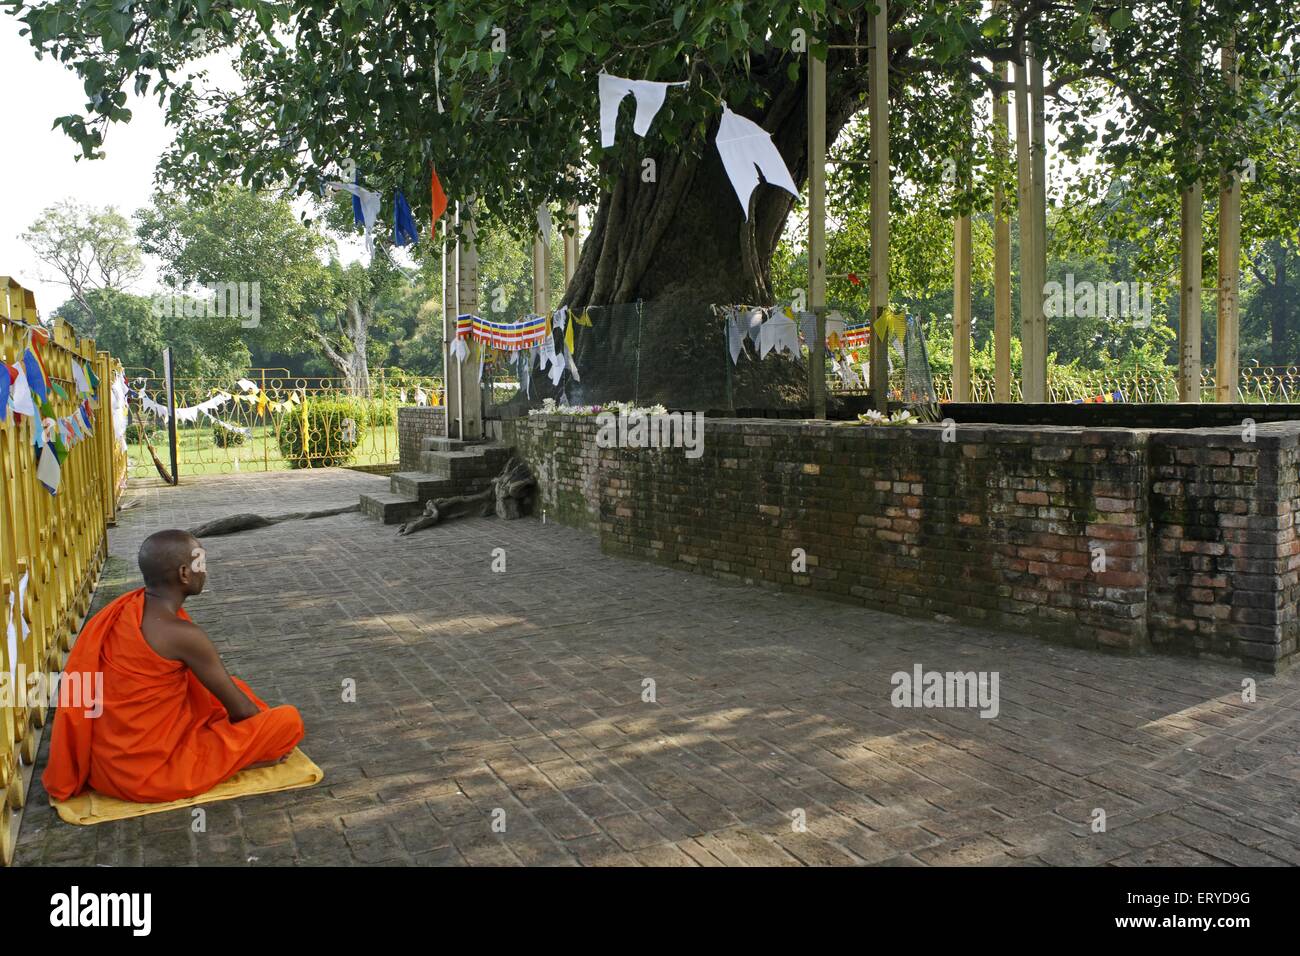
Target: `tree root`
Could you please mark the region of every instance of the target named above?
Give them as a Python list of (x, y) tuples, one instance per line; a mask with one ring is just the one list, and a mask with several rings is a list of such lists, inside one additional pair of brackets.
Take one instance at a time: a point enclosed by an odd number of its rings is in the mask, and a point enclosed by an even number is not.
[(227, 535), (266, 527), (290, 520), (306, 520), (359, 511), (359, 504), (308, 512), (297, 512), (269, 517), (251, 513), (236, 514), (212, 520), (189, 530), (190, 534), (197, 538), (203, 538)]
[(486, 517), (495, 514), (502, 519), (511, 520), (531, 513), (537, 483), (526, 463), (512, 457), (507, 462), (500, 474), (493, 479), (489, 487), (476, 494), (430, 500), (426, 503), (424, 513), (399, 527), (398, 534), (404, 536), (453, 518), (474, 514)]

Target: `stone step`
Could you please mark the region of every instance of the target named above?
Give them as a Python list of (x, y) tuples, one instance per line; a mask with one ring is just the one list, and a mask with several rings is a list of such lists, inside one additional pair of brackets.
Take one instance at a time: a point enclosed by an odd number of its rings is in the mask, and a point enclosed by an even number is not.
[(363, 514), (379, 520), (384, 524), (401, 524), (423, 512), (423, 502), (410, 497), (389, 493), (370, 493), (360, 495), (360, 509)]
[(421, 451), (456, 451), (463, 450), (468, 447), (484, 444), (485, 440), (472, 441), (436, 436), (427, 436), (421, 439)]
[(432, 498), (449, 496), (460, 493), (458, 483), (452, 479), (425, 472), (415, 472), (397, 472), (390, 475), (390, 490), (393, 494), (414, 499), (422, 504)]
[(421, 469), (433, 477), (458, 480), (473, 478), (491, 478), (497, 474), (510, 456), (512, 448), (502, 445), (480, 445), (456, 451), (425, 451), (420, 454)]

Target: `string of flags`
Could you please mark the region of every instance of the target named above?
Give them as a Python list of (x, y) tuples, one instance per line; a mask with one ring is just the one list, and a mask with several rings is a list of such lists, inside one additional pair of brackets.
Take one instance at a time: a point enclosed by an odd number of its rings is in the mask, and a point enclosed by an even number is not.
[[(262, 417), (268, 413), (281, 414), (291, 411), (302, 403), (303, 397), (297, 390), (281, 401), (272, 401), (267, 393), (247, 378), (236, 381), (239, 391), (233, 392), (219, 390), (212, 396), (199, 404), (174, 409), (177, 423), (196, 423), (201, 415), (228, 431), (249, 435), (248, 429), (223, 420), (213, 414), (219, 408), (232, 401), (254, 405), (258, 416)], [(165, 423), (170, 419), (169, 409), (140, 389), (127, 389), (127, 394), (137, 399), (143, 408)]]
[[(373, 255), (374, 249), (375, 227), (382, 204), (381, 193), (366, 188), (359, 183), (357, 174), (352, 182), (330, 181), (322, 182), (320, 186), (321, 196), (327, 191), (351, 193), (354, 223), (362, 227), (367, 253)], [(395, 191), (393, 205), (393, 246), (400, 247), (416, 243), (419, 239), (419, 227), (403, 190), (399, 188)], [(431, 167), (431, 182), (432, 223), (436, 223), (446, 211), (448, 200), (435, 167)]]
[[(722, 113), (715, 139), (715, 146), (747, 220), (751, 195), (762, 182), (781, 188), (798, 197), (799, 192), (786, 164), (768, 132), (755, 122), (734, 112), (722, 101)], [(628, 94), (635, 99), (634, 134), (645, 137), (654, 119), (664, 105), (670, 87), (689, 85), (689, 81), (666, 82), (628, 79), (603, 72), (598, 74), (601, 144), (606, 150), (616, 144), (618, 111)], [(381, 194), (361, 185), (358, 172), (351, 183), (333, 180), (320, 183), (321, 196), (328, 190), (351, 193), (355, 224), (363, 228), (367, 252), (373, 256), (375, 229), (382, 203)], [(399, 247), (418, 242), (419, 229), (403, 190), (395, 190), (393, 206), (393, 244)], [(435, 167), (431, 166), (432, 223), (436, 223), (447, 209), (448, 200)], [(539, 211), (539, 227), (546, 242), (550, 237), (550, 209), (543, 205)], [(437, 98), (440, 113), (442, 108), (439, 91)]]
[(1122, 391), (1117, 390), (1113, 392), (1108, 392), (1086, 398), (1073, 399), (1072, 404), (1089, 403), (1105, 403), (1124, 402), (1124, 397)]
[(481, 381), (487, 350), (494, 350), (514, 354), (521, 387), (527, 395), (531, 395), (531, 377), (534, 366), (547, 373), (553, 385), (557, 385), (567, 369), (574, 381), (581, 382), (575, 354), (575, 326), (592, 327), (588, 311), (572, 312), (565, 306), (545, 315), (530, 315), (515, 321), (492, 320), (469, 314), (458, 316), (455, 338), (450, 346), (451, 354), (462, 364), (469, 357), (471, 341), (481, 345), (478, 377)]
[[(7, 426), (11, 411), (16, 425), (26, 416), (33, 420), (33, 447), (37, 460), (36, 476), (51, 494), (55, 494), (61, 482), (61, 471), (71, 449), (94, 434), (93, 410), (98, 407), (99, 378), (92, 367), (75, 358), (70, 360), (72, 396), (61, 382), (50, 376), (41, 353), (41, 344), (49, 339), (37, 329), (29, 333), (26, 346), (14, 365), (0, 362), (0, 426)], [(55, 398), (75, 402), (74, 412), (61, 416), (56, 414), (53, 404)]]
[[(742, 353), (748, 352), (743, 345), (749, 340), (760, 361), (775, 351), (799, 358), (801, 344), (811, 347), (816, 338), (816, 315), (806, 312), (796, 312), (793, 305), (761, 306), (729, 305), (713, 307), (713, 312), (727, 322), (729, 355), (733, 364), (737, 364)], [(832, 371), (847, 388), (861, 387), (866, 377), (865, 357), (859, 356), (858, 350), (868, 348), (874, 335), (902, 347), (909, 320), (904, 314), (887, 310), (874, 325), (869, 321), (850, 322), (837, 310), (832, 310), (825, 317), (825, 346), (830, 355)]]

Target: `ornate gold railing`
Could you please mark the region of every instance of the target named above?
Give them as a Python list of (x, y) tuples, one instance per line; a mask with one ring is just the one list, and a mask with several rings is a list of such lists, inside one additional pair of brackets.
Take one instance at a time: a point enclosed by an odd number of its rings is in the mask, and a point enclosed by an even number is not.
[(73, 637), (89, 607), (94, 585), (107, 553), (107, 528), (115, 515), (126, 472), (126, 460), (112, 425), (111, 384), (121, 366), (87, 339), (77, 340), (71, 326), (59, 319), (51, 329), (40, 326), (33, 295), (6, 277), (0, 277), (0, 358), (9, 366), (21, 361), (33, 335), (48, 334), (39, 350), (50, 379), (59, 384), (68, 397), (49, 396), (56, 417), (72, 415), (79, 404), (71, 366), (74, 358), (93, 368), (99, 380), (98, 407), (92, 412), (93, 435), (69, 448), (55, 495), (38, 481), (32, 417), (24, 416), (20, 424), (9, 410), (0, 428), (0, 606), (6, 625), (0, 629), (0, 861), (11, 862), (18, 812), (23, 806), (47, 712), (48, 695), (31, 692), (49, 686), (49, 676), (60, 671)]
[[(339, 465), (379, 468), (398, 462), (396, 410), (399, 405), (440, 405), (444, 398), (442, 381), (435, 377), (415, 377), (380, 369), (371, 373), (369, 397), (354, 395), (342, 378), (290, 377), (281, 370), (254, 369), (227, 379), (177, 379), (173, 396), (177, 413), (177, 468), (182, 479), (205, 475)], [(131, 478), (157, 477), (150, 448), (170, 470), (168, 417), (158, 410), (168, 404), (164, 380), (151, 374), (129, 378), (132, 390), (129, 434)]]

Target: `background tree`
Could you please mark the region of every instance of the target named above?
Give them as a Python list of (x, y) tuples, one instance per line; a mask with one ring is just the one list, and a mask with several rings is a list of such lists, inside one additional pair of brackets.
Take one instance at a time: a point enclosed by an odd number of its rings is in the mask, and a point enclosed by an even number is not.
[(214, 283), (257, 283), (259, 311), (254, 324), (237, 316), (199, 316), (185, 320), (202, 329), (211, 343), (248, 356), (250, 344), (268, 348), (301, 348), (304, 337), (319, 343), (318, 313), (330, 302), (330, 280), (322, 259), (326, 250), (325, 238), (315, 229), (300, 222), (287, 202), (235, 186), (224, 186), (204, 203), (175, 194), (159, 194), (152, 206), (137, 212), (141, 248), (159, 258), (162, 278), (195, 295), (203, 295), (201, 287)]
[(21, 236), (40, 261), (52, 268), (56, 275), (55, 282), (66, 285), (85, 316), (93, 315), (95, 305), (115, 301), (108, 297), (95, 296), (97, 292), (126, 292), (141, 276), (143, 267), (130, 222), (113, 207), (93, 208), (68, 199), (46, 208)]

